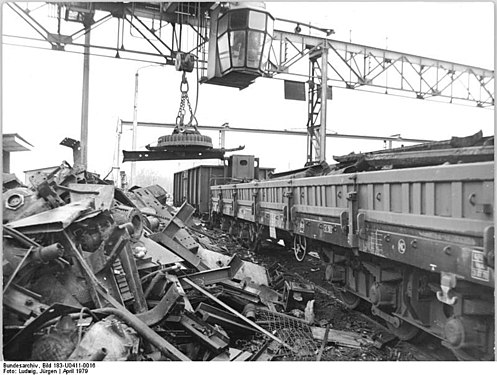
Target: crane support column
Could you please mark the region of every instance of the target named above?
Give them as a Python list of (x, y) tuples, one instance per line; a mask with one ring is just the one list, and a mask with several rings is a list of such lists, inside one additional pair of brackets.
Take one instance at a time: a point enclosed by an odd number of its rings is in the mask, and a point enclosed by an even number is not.
[[(83, 75), (82, 100), (81, 119), (81, 131), (80, 135), (81, 153), (81, 163), (80, 167), (86, 170), (88, 165), (88, 123), (89, 101), (89, 80), (90, 58), (90, 32), (89, 26), (85, 21), (85, 27), (89, 28), (85, 36), (84, 58)], [(89, 22), (91, 23), (91, 19)]]
[(320, 124), (319, 130), (320, 146), (320, 154), (316, 156), (320, 163), (326, 160), (326, 141), (327, 119), (327, 109), (328, 87), (327, 81), (328, 61), (328, 48), (323, 48), (321, 57), (322, 61), (321, 68), (321, 101)]
[(327, 84), (328, 80), (328, 47), (318, 47), (309, 54), (309, 76), (308, 107), (307, 136), (307, 166), (322, 162), (326, 160), (326, 131), (327, 109), (327, 99), (330, 98), (330, 88)]

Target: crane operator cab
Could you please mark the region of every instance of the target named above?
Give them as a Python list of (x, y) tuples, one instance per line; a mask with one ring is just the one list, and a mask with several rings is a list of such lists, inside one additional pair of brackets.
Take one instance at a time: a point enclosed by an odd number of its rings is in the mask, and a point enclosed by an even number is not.
[(265, 10), (265, 4), (261, 2), (241, 2), (220, 5), (212, 11), (210, 36), (209, 55), (207, 77), (206, 83), (215, 84), (243, 89), (250, 85), (256, 78), (264, 75), (264, 70), (269, 60), (269, 53), (273, 37), (274, 18)]

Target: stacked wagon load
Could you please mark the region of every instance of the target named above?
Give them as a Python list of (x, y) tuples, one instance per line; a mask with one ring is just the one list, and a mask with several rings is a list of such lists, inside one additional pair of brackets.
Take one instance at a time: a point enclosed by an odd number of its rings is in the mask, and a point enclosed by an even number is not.
[(330, 174), (343, 173), (347, 173), (385, 169), (394, 169), (449, 164), (470, 163), (475, 162), (492, 161), (494, 158), (494, 137), (483, 137), (482, 130), (473, 135), (466, 137), (453, 137), (449, 140), (432, 142), (415, 145), (364, 153), (353, 153), (342, 156), (333, 156), (334, 160), (338, 162), (333, 168)]

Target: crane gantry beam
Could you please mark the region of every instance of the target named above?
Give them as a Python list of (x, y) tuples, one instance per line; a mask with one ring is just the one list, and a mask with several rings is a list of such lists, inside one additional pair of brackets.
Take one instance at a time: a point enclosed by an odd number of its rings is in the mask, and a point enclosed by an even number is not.
[(330, 84), (352, 89), (360, 88), (367, 91), (380, 92), (391, 91), (401, 95), (419, 99), (440, 98), (450, 102), (460, 102), (473, 103), (479, 107), (489, 107), (494, 105), (494, 95), (493, 91), (494, 71), (478, 67), (394, 51), (348, 42), (275, 30), (274, 37), (277, 42), (272, 46), (281, 52), (272, 54), (277, 59), (268, 70), (268, 75), (272, 76), (283, 73), (289, 73), (289, 68), (316, 49), (325, 48), (329, 49), (328, 64), (331, 69), (327, 78)]
[(419, 99), (427, 99), (464, 104), (473, 104), (478, 107), (494, 107), (494, 71), (478, 67), (420, 56), (321, 37), (306, 35), (300, 33), (275, 30), (270, 63), (266, 74), (270, 77), (281, 75), (297, 76), (290, 70), (305, 57), (309, 58), (309, 73), (300, 77), (308, 84), (307, 165), (325, 160), (325, 138), (321, 135), (326, 133), (327, 104), (328, 92), (332, 86), (386, 94), (391, 94)]
[[(420, 99), (432, 99), (481, 107), (490, 107), (494, 105), (494, 71), (488, 69), (338, 40), (275, 29), (271, 60), (266, 72), (267, 78), (285, 74), (308, 81), (307, 72), (293, 71), (294, 65), (315, 50), (323, 48), (328, 48), (328, 84), (333, 86), (375, 92), (393, 94)], [(116, 28), (117, 43), (113, 45), (110, 37), (108, 45), (91, 45), (92, 48), (116, 53), (115, 57), (129, 53), (142, 55), (148, 58), (159, 58), (154, 62), (173, 65), (176, 51), (197, 51), (201, 47), (206, 50), (209, 21), (207, 14), (214, 2), (115, 3), (111, 2), (77, 3), (47, 2), (48, 7), (56, 7), (57, 30), (50, 29), (46, 17), (40, 13), (41, 7), (32, 10), (21, 6), (14, 2), (6, 2), (7, 6), (28, 23), (42, 38), (36, 41), (47, 43), (52, 49), (64, 50), (67, 45), (84, 49), (85, 44), (76, 42), (78, 38), (113, 18), (117, 18), (121, 27), (125, 21), (152, 48), (136, 50), (125, 46), (123, 27)], [(75, 32), (64, 32), (64, 25), (74, 24), (90, 12), (99, 12), (97, 19)], [(186, 45), (187, 39), (180, 36), (188, 30), (199, 35), (201, 46)], [(207, 61), (199, 58), (205, 70)], [(19, 38), (19, 36), (3, 35), (9, 38)], [(36, 39), (25, 36), (26, 41)]]

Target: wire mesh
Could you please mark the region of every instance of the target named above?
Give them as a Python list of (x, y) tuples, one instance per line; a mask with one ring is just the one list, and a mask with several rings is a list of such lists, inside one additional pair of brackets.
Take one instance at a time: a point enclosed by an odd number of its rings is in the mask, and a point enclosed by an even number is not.
[(256, 314), (256, 322), (262, 327), (272, 333), (288, 346), (288, 348), (276, 342), (270, 344), (269, 349), (273, 352), (275, 359), (294, 361), (315, 361), (318, 351), (318, 343), (314, 340), (310, 326), (305, 321), (283, 314), (262, 309), (257, 309)]

